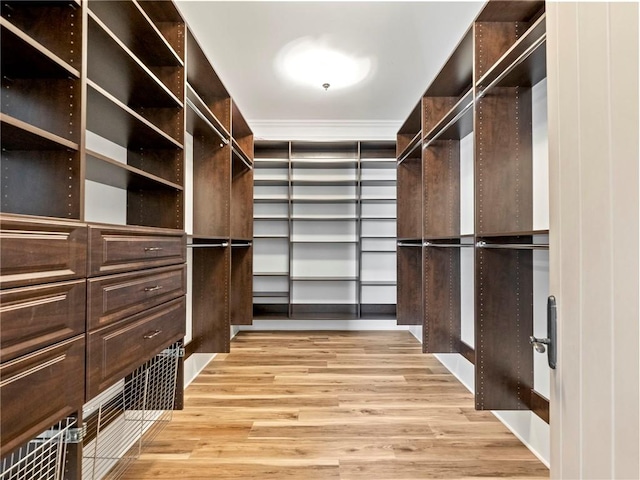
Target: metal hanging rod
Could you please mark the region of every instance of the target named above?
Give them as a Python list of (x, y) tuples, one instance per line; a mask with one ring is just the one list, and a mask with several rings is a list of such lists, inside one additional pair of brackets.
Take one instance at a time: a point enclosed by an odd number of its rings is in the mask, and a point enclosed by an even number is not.
[(232, 150), (242, 161), (250, 170), (253, 170), (253, 165), (249, 163), (245, 157), (245, 154), (238, 148), (236, 148), (232, 143)]
[(422, 148), (425, 149), (427, 148), (441, 136), (449, 127), (453, 125), (465, 115), (473, 105), (474, 102), (472, 98), (469, 103), (444, 126), (432, 137), (425, 143)]
[(422, 243), (406, 242), (397, 242), (397, 246), (404, 247), (422, 247)]
[(535, 52), (537, 48), (546, 42), (546, 32), (545, 32), (528, 48), (506, 69), (484, 88), (479, 92), (477, 93), (476, 100), (481, 99), (486, 93), (488, 91), (497, 85), (501, 81), (519, 65)]
[(397, 162), (398, 165), (405, 161), (419, 146), (421, 144), (420, 140), (415, 140), (417, 136), (421, 134), (419, 133), (412, 139), (412, 143), (413, 141), (417, 142), (411, 147), (411, 149), (406, 152)]
[(225, 242), (218, 243), (196, 244), (187, 244), (187, 248), (220, 248), (227, 247), (230, 243), (225, 241)]
[(425, 242), (423, 245), (426, 247), (447, 248), (453, 248), (470, 247), (474, 247), (474, 244), (447, 244), (439, 243)]
[(232, 247), (248, 247), (252, 246), (252, 242), (251, 241), (247, 241), (245, 242), (232, 242)]
[(479, 248), (505, 249), (511, 249), (513, 250), (518, 249), (523, 250), (544, 249), (548, 249), (550, 245), (546, 244), (497, 244), (487, 243), (483, 241), (480, 241), (475, 244)]
[(210, 121), (188, 97), (186, 100), (187, 105), (191, 107), (194, 112), (209, 128), (213, 130), (223, 143), (225, 145), (229, 144), (229, 141)]

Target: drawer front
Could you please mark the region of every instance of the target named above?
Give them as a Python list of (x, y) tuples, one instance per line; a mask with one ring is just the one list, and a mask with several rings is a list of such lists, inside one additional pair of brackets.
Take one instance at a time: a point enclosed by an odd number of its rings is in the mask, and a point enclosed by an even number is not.
[(183, 337), (185, 330), (185, 297), (177, 299), (144, 312), (119, 323), (89, 334), (87, 352), (87, 400), (92, 398), (124, 377), (164, 348)]
[(186, 237), (183, 233), (175, 234), (158, 234), (147, 230), (135, 231), (123, 229), (105, 229), (90, 227), (90, 276), (102, 275), (176, 264), (185, 263), (186, 259)]
[(12, 450), (40, 433), (59, 420), (81, 409), (84, 401), (83, 383), (85, 350), (84, 335), (82, 335), (12, 361), (0, 364), (0, 401), (2, 405), (0, 412), (0, 427), (2, 434), (0, 453), (3, 457)]
[(69, 222), (68, 224), (43, 221), (29, 221), (4, 217), (0, 217), (0, 288), (7, 288), (40, 284), (48, 282), (59, 281), (81, 278), (86, 275), (87, 251), (87, 226)]
[(86, 284), (85, 279), (71, 282), (64, 282), (33, 287), (25, 287), (0, 291), (0, 313), (2, 334), (0, 338), (0, 361), (5, 362), (83, 333), (85, 329), (85, 298)]
[(88, 330), (101, 328), (186, 294), (186, 265), (178, 265), (178, 266), (166, 267), (139, 272), (94, 278), (89, 280), (88, 295)]

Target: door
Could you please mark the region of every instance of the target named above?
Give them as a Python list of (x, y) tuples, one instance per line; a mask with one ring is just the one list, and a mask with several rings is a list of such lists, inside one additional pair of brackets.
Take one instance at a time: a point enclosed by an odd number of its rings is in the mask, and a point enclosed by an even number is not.
[(547, 30), (550, 164), (550, 291), (558, 299), (558, 363), (552, 375), (551, 408), (551, 478), (574, 479), (640, 478), (639, 455), (639, 429), (638, 228), (638, 3), (549, 2), (547, 6)]

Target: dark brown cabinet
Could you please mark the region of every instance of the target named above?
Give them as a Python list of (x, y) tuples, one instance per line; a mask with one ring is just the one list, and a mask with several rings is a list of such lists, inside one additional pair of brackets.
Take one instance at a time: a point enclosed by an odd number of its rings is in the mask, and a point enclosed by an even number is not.
[(1, 380), (0, 399), (2, 406), (0, 417), (0, 427), (2, 431), (2, 441), (0, 451), (3, 456), (46, 429), (55, 422), (78, 411), (84, 401), (83, 382), (85, 366), (85, 340), (83, 334), (52, 345), (16, 359), (0, 364), (0, 376)]
[(166, 230), (108, 226), (91, 226), (89, 230), (90, 248), (89, 275), (98, 275), (125, 272), (139, 269), (169, 265), (186, 262), (186, 244), (185, 235), (181, 232)]
[[(2, 316), (2, 338), (0, 344), (2, 457), (64, 417), (72, 417), (81, 428), (83, 404), (128, 375), (170, 345), (182, 340), (186, 331), (187, 239), (185, 232), (185, 140), (188, 133), (194, 136), (194, 230), (187, 243), (205, 247), (192, 257), (194, 276), (207, 283), (194, 283), (194, 331), (207, 352), (228, 350), (230, 322), (251, 323), (252, 181), (253, 133), (191, 35), (175, 4), (169, 1), (137, 1), (83, 0), (31, 2), (9, 0), (2, 3), (0, 23), (2, 56), (1, 155), (2, 170), (0, 210), (0, 309)], [(67, 457), (70, 471), (80, 472), (80, 456)], [(213, 340), (200, 338), (204, 330)]]
[[(534, 355), (528, 340), (533, 333), (534, 309), (544, 309), (544, 300), (534, 295), (535, 251), (547, 249), (548, 225), (535, 220), (536, 209), (545, 202), (537, 202), (534, 184), (539, 181), (534, 154), (533, 87), (546, 77), (544, 2), (509, 2), (490, 0), (467, 31), (398, 132), (398, 322), (407, 323), (417, 319), (423, 326), (423, 351), (430, 353), (460, 353), (475, 365), (476, 407), (481, 410), (530, 409), (540, 412), (540, 394), (534, 390)], [(473, 335), (464, 337), (462, 325), (463, 295), (474, 289)]]
[(85, 225), (74, 222), (53, 222), (43, 219), (3, 215), (0, 219), (0, 287), (5, 288), (39, 284), (48, 282), (81, 278), (86, 276), (87, 254), (87, 229)]
[(28, 287), (0, 290), (0, 315), (2, 319), (2, 336), (0, 340), (0, 361), (5, 362), (58, 342), (85, 333), (86, 284), (85, 279), (75, 281), (54, 283)]
[(182, 338), (185, 332), (184, 327), (185, 299), (182, 297), (153, 308), (109, 326), (89, 332), (87, 336), (87, 362), (86, 395), (87, 399), (93, 398), (102, 391), (124, 377), (140, 365), (141, 359), (147, 359), (158, 353), (165, 347)]
[(186, 292), (186, 265), (173, 266), (153, 269), (136, 272), (89, 279), (87, 286), (87, 327), (92, 330), (103, 327), (178, 297), (184, 296)]

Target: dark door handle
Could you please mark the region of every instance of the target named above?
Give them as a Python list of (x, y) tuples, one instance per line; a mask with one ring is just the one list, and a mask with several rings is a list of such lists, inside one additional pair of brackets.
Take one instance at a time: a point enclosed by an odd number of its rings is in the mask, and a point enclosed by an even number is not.
[(534, 336), (529, 336), (529, 341), (538, 353), (547, 353), (548, 364), (550, 368), (555, 369), (556, 367), (557, 355), (556, 343), (557, 335), (557, 315), (556, 300), (554, 296), (549, 296), (547, 303), (547, 331), (548, 337), (544, 338), (538, 338)]

